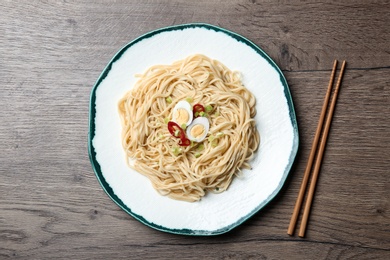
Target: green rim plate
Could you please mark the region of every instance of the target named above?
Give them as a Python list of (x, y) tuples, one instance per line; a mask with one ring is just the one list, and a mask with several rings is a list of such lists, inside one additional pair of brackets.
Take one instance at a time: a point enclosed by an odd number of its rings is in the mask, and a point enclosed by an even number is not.
[[(88, 140), (89, 156), (93, 169), (98, 180), (103, 189), (110, 198), (121, 208), (130, 215), (147, 226), (162, 231), (175, 234), (201, 236), (217, 235), (225, 233), (240, 225), (264, 207), (279, 193), (285, 182), (293, 164), (298, 150), (299, 142), (298, 126), (292, 99), (287, 82), (282, 72), (272, 59), (260, 48), (252, 42), (244, 37), (238, 34), (222, 28), (213, 25), (201, 23), (191, 23), (166, 27), (152, 31), (141, 36), (130, 42), (120, 50), (116, 54), (111, 60), (100, 75), (93, 88), (90, 96), (89, 119), (89, 129)], [(189, 29), (190, 28), (203, 28), (217, 32), (221, 32), (248, 46), (254, 50), (270, 64), (278, 73), (280, 77), (280, 81), (284, 88), (284, 93), (289, 109), (289, 115), (294, 132), (293, 143), (287, 166), (277, 188), (270, 194), (268, 198), (255, 208), (248, 214), (230, 225), (214, 230), (171, 229), (151, 222), (142, 216), (135, 213), (116, 195), (114, 191), (104, 177), (99, 163), (96, 158), (96, 152), (92, 142), (95, 135), (95, 120), (96, 110), (95, 106), (96, 98), (96, 92), (102, 82), (107, 76), (111, 70), (113, 63), (120, 59), (125, 52), (135, 44), (143, 40), (164, 32)]]

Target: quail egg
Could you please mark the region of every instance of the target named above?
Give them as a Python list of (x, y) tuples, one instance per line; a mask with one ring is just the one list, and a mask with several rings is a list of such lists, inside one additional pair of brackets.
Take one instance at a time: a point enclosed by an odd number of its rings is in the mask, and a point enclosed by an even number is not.
[(184, 123), (186, 126), (190, 125), (193, 119), (193, 117), (192, 106), (186, 101), (179, 101), (175, 106), (172, 113), (172, 120), (180, 126), (182, 126)]
[(207, 118), (203, 117), (199, 117), (195, 119), (194, 119), (192, 123), (187, 127), (186, 132), (188, 139), (192, 140), (190, 141), (200, 142), (204, 140), (209, 130), (209, 122)]

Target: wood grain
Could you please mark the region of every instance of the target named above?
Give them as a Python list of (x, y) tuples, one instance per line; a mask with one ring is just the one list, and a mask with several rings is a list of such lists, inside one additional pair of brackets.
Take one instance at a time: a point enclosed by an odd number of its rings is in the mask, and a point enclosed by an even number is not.
[[(210, 259), (390, 259), (390, 183), (389, 179), (390, 159), (390, 56), (389, 1), (319, 1), (313, 2), (289, 1), (257, 1), (253, 0), (203, 1), (0, 1), (0, 78), (1, 82), (0, 149), (0, 259), (14, 258), (27, 259), (116, 259), (120, 258), (143, 259), (199, 258)], [(146, 227), (118, 208), (104, 193), (94, 175), (89, 161), (87, 147), (89, 95), (95, 81), (112, 56), (125, 44), (144, 33), (165, 26), (191, 22), (205, 22), (220, 26), (245, 36), (265, 50), (280, 67), (287, 78), (293, 98), (300, 132), (300, 148), (295, 164), (287, 181), (279, 195), (263, 210), (239, 227), (226, 234), (213, 237), (187, 237), (163, 233)], [(287, 229), (311, 146), (331, 68), (334, 59), (347, 60), (348, 64), (340, 91), (318, 181), (305, 239), (286, 235)]]

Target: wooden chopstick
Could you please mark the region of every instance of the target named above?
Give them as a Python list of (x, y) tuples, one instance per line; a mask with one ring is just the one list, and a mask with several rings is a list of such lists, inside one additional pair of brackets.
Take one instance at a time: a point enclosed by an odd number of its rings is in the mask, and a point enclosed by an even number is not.
[(316, 131), (308, 161), (304, 174), (298, 196), (290, 222), (288, 229), (287, 234), (293, 235), (298, 217), (304, 196), (310, 173), (312, 167), (313, 161), (321, 132), (322, 127), (328, 105), (331, 92), (333, 84), (335, 74), (337, 67), (337, 60), (335, 60), (334, 63), (327, 91), (322, 108)]
[(330, 127), (331, 122), (333, 117), (333, 114), (339, 91), (339, 89), (343, 75), (346, 63), (344, 59), (335, 89), (327, 118), (325, 125), (324, 132), (321, 141), (319, 150), (317, 156), (314, 170), (311, 183), (310, 185), (309, 192), (306, 202), (299, 233), (299, 237), (304, 237), (306, 229), (308, 217), (310, 212), (311, 207), (315, 189), (322, 160), (325, 146), (327, 139)]
[[(316, 152), (319, 138), (321, 134), (322, 127), (325, 117), (332, 89), (334, 79), (337, 67), (337, 60), (335, 60), (332, 71), (327, 91), (322, 108), (320, 117), (311, 150), (298, 196), (290, 222), (287, 233), (291, 236), (293, 234), (301, 207), (309, 177), (313, 162)], [(321, 141), (319, 150), (317, 156), (315, 166), (308, 197), (306, 201), (305, 209), (299, 234), (300, 237), (304, 237), (313, 197), (316, 184), (324, 150), (329, 130), (338, 93), (345, 67), (345, 62), (344, 60), (342, 66), (332, 101), (327, 118), (324, 132)]]

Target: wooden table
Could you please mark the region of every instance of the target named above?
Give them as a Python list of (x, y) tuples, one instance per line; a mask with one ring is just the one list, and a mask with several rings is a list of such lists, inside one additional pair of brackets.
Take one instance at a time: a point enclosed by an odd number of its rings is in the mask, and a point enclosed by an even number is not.
[[(320, 1), (316, 2), (284, 1), (200, 1), (1, 1), (0, 6), (0, 105), (0, 259), (16, 258), (31, 259), (99, 259), (138, 258), (262, 259), (390, 259), (390, 18), (390, 1)], [(297, 157), (288, 179), (279, 195), (262, 210), (239, 227), (226, 234), (210, 237), (188, 237), (159, 232), (141, 224), (123, 211), (108, 198), (97, 181), (89, 161), (87, 146), (89, 98), (92, 87), (106, 64), (121, 47), (143, 33), (165, 26), (191, 22), (204, 22), (220, 26), (238, 33), (252, 40), (273, 58), (287, 78), (293, 98), (300, 132), (300, 145)], [(288, 236), (286, 232), (305, 168), (334, 59), (347, 60), (347, 66), (328, 140), (308, 226), (306, 237)]]

